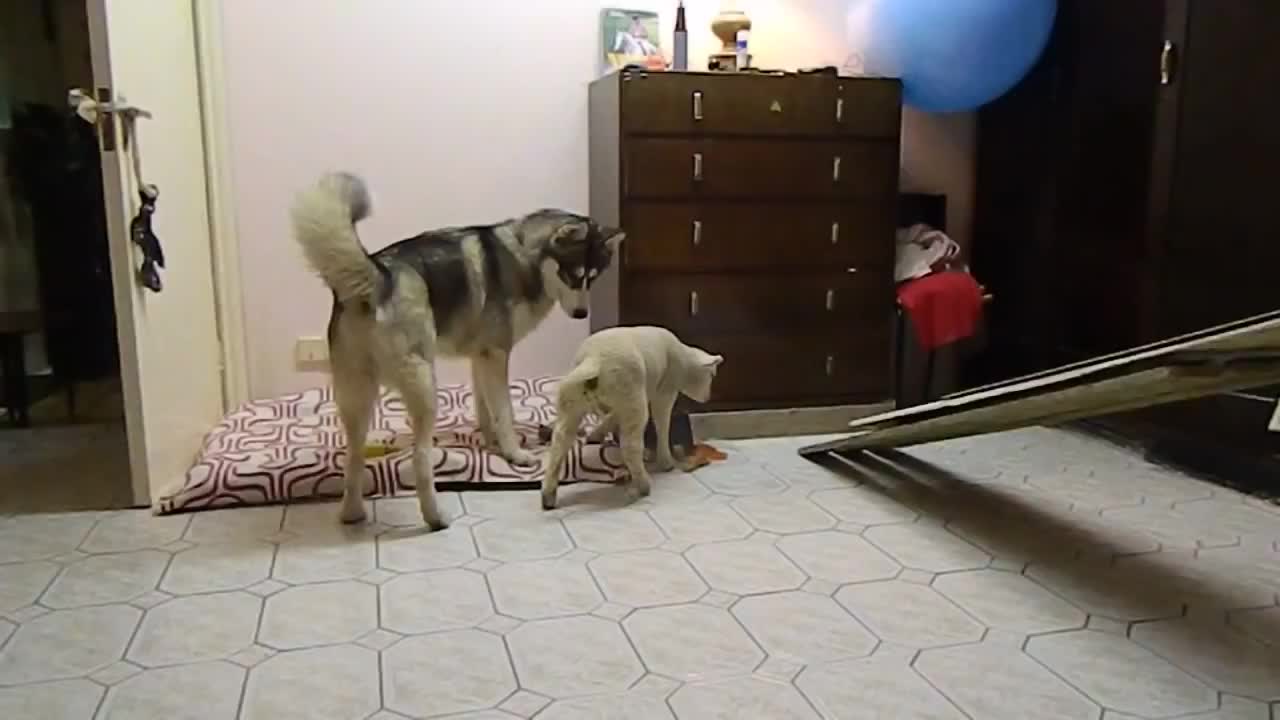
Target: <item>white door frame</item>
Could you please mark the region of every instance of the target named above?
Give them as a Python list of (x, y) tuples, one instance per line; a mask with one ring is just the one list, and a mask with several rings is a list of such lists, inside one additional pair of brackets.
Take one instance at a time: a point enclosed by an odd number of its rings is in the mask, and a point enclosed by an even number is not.
[(212, 257), (214, 262), (213, 273), (221, 353), (223, 403), (226, 410), (231, 411), (250, 398), (239, 245), (231, 156), (230, 132), (226, 112), (226, 95), (222, 16), (219, 0), (192, 0), (196, 37), (196, 55), (200, 88)]

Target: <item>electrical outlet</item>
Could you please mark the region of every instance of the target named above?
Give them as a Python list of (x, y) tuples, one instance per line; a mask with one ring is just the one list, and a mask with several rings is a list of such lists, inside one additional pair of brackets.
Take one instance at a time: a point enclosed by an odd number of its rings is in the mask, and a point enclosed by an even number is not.
[(328, 362), (328, 343), (324, 337), (302, 337), (297, 339), (295, 346), (295, 361), (299, 370), (309, 370), (326, 369)]

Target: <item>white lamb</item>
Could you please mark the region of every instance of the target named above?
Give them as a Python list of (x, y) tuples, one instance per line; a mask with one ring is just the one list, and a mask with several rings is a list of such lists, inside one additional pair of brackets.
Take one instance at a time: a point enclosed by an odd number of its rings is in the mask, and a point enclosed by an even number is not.
[(684, 344), (671, 332), (662, 327), (640, 326), (605, 329), (588, 337), (579, 348), (573, 369), (560, 381), (557, 398), (557, 416), (541, 487), (543, 509), (554, 509), (559, 482), (565, 473), (565, 460), (584, 416), (592, 411), (603, 419), (589, 439), (599, 442), (612, 430), (619, 437), (623, 459), (630, 476), (630, 492), (637, 497), (649, 495), (651, 482), (644, 464), (644, 434), (647, 418), (652, 417), (656, 431), (656, 470), (665, 471), (674, 468), (669, 435), (671, 414), (677, 395), (682, 393), (701, 403), (710, 397), (711, 385), (723, 357)]

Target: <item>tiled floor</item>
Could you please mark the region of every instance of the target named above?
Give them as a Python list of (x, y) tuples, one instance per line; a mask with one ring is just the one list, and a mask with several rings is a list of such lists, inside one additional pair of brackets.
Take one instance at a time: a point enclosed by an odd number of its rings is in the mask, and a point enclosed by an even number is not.
[(0, 718), (309, 720), (417, 717), (695, 719), (883, 718), (887, 719), (1190, 718), (1222, 720), (1280, 720), (1280, 509), (1147, 464), (1119, 449), (1062, 431), (1032, 430), (924, 448), (838, 473), (798, 459), (795, 439), (725, 443), (731, 460), (691, 475), (659, 476), (652, 499), (626, 507), (617, 488), (562, 489), (562, 510), (544, 514), (534, 493), (447, 496), (454, 527), (440, 534), (420, 534), (413, 499), (378, 502), (372, 525), (352, 531), (337, 526), (333, 504), (227, 511), (158, 519), (141, 512), (0, 517)]

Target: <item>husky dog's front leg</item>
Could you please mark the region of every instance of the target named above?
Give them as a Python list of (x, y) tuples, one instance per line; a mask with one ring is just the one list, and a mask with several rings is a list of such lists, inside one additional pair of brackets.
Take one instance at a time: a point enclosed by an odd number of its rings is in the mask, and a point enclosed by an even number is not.
[(531, 466), (537, 464), (537, 458), (531, 453), (521, 448), (514, 428), (508, 376), (509, 366), (509, 353), (501, 350), (490, 350), (475, 356), (472, 361), (478, 371), (485, 399), (493, 425), (492, 429), (496, 437), (499, 453), (510, 463), (515, 465)]
[(493, 429), (492, 415), (489, 409), (490, 404), (486, 396), (487, 389), (483, 381), (482, 368), (476, 360), (472, 358), (471, 365), (473, 398), (473, 402), (478, 428), (486, 443), (490, 446), (496, 446), (497, 441)]

